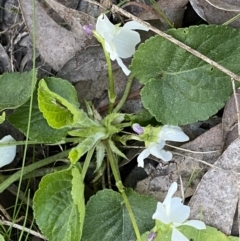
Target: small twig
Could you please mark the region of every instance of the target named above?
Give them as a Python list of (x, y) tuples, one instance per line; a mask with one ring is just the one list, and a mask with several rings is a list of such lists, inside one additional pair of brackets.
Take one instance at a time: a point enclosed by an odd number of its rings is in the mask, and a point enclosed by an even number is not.
[(0, 224), (5, 225), (16, 228), (17, 229), (27, 232), (42, 239), (46, 240), (48, 239), (39, 233), (35, 231), (29, 229), (18, 224), (13, 223), (5, 220), (0, 220)]
[(232, 170), (227, 170), (217, 166), (213, 164), (211, 164), (205, 161), (189, 156), (184, 155), (177, 152), (171, 152), (174, 153), (176, 155), (177, 155), (181, 156), (185, 158), (189, 158), (195, 161), (199, 162), (208, 166), (212, 168), (215, 168), (224, 172), (230, 173), (228, 172), (232, 173), (230, 174), (240, 175), (240, 172), (236, 172)]
[(3, 31), (0, 32), (0, 36), (1, 35), (5, 33), (19, 25), (21, 24), (17, 23), (15, 24), (14, 24)]
[(180, 147), (172, 146), (174, 145), (165, 144), (165, 146), (168, 146), (173, 148), (176, 149), (183, 151), (192, 153), (197, 154), (203, 154), (214, 153), (222, 151), (220, 150), (208, 151), (204, 152), (200, 151), (196, 151), (185, 149)]
[(101, 4), (93, 0), (85, 0), (85, 1), (98, 6), (106, 11), (108, 9), (105, 7)]
[(179, 176), (180, 182), (181, 191), (182, 199), (183, 204), (185, 201), (185, 197), (184, 193), (183, 182), (181, 176), (182, 175)]
[(11, 217), (2, 205), (0, 203), (0, 210), (7, 220), (11, 220)]
[[(167, 144), (164, 145), (167, 146), (174, 148), (175, 149), (177, 149), (183, 151), (192, 153), (197, 154), (203, 154), (214, 153), (222, 151), (220, 150), (208, 151), (204, 152), (200, 151), (195, 151), (182, 148)], [(132, 148), (140, 149), (144, 149), (147, 147), (141, 146), (122, 146), (122, 148), (129, 148), (133, 149)]]
[(212, 60), (204, 55), (195, 50), (181, 42), (169, 35), (152, 26), (148, 23), (144, 21), (141, 20), (135, 16), (131, 14), (119, 7), (113, 4), (111, 10), (114, 12), (118, 12), (132, 20), (133, 20), (139, 23), (148, 28), (162, 37), (177, 45), (187, 51), (199, 58), (218, 69), (229, 76), (233, 79), (239, 81), (240, 83), (240, 76), (237, 75), (232, 72), (221, 65)]

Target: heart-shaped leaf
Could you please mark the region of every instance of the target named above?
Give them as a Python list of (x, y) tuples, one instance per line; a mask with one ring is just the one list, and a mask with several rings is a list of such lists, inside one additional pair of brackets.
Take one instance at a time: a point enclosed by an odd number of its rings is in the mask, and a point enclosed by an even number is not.
[[(84, 203), (83, 194), (83, 189), (82, 178), (78, 178), (80, 175), (76, 173), (77, 169), (75, 168), (61, 171), (44, 176), (41, 181), (39, 188), (35, 194), (33, 202), (34, 214), (38, 225), (42, 232), (49, 240), (54, 241), (70, 241), (78, 241), (81, 239), (82, 229), (82, 221), (84, 218), (84, 212), (80, 213), (80, 210), (85, 206), (79, 207), (79, 203)], [(77, 188), (76, 184), (76, 178), (78, 179), (79, 185)], [(76, 201), (77, 198), (82, 200)], [(76, 194), (78, 190), (80, 193)], [(73, 190), (74, 187), (77, 190)]]
[[(127, 210), (125, 206), (122, 198), (120, 194), (111, 190), (106, 189), (98, 192), (95, 196), (93, 196), (87, 204), (86, 209), (86, 216), (84, 225), (83, 236), (82, 241), (94, 241), (98, 240), (111, 241), (124, 241), (135, 240), (135, 234), (133, 230)], [(127, 188), (126, 192), (138, 225), (139, 229), (141, 233), (151, 229), (154, 225), (154, 220), (153, 222), (152, 215), (156, 208), (156, 201), (154, 198), (147, 196), (142, 196), (131, 190)]]
[[(195, 121), (208, 119), (208, 117), (214, 114), (221, 108), (232, 93), (232, 87), (230, 77), (200, 59), (169, 41), (159, 36), (154, 36), (141, 45), (135, 54), (131, 68), (133, 74), (145, 85), (141, 92), (143, 105), (160, 123), (176, 125), (197, 122)], [(169, 30), (167, 33), (216, 62), (235, 73), (240, 75), (240, 70), (238, 64), (240, 60), (240, 31), (227, 26), (207, 26), (202, 25), (188, 28)]]
[(17, 72), (13, 73), (4, 73), (4, 74), (0, 76), (0, 88), (1, 92), (0, 97), (0, 111), (4, 110), (5, 109), (14, 109), (24, 104), (30, 98), (32, 91), (32, 78), (34, 81), (34, 86), (35, 84), (37, 79), (35, 75), (33, 78), (33, 73), (31, 70), (30, 72), (26, 72), (20, 73)]

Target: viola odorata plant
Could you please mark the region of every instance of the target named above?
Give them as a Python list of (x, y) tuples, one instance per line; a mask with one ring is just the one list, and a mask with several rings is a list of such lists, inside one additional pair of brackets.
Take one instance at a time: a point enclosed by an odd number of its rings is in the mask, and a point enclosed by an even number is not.
[(178, 197), (173, 197), (174, 194), (177, 190), (177, 183), (173, 182), (169, 189), (167, 194), (163, 202), (158, 202), (157, 204), (157, 208), (155, 212), (152, 217), (153, 219), (158, 220), (165, 224), (169, 225), (172, 229), (172, 235), (171, 240), (174, 241), (189, 241), (178, 229), (179, 226), (186, 225), (191, 226), (199, 230), (206, 229), (206, 225), (201, 221), (197, 220), (186, 220), (189, 218), (190, 212), (190, 207), (182, 203), (182, 199)]
[(140, 167), (144, 167), (144, 159), (148, 157), (150, 154), (166, 162), (171, 160), (172, 158), (172, 154), (170, 151), (166, 151), (163, 149), (166, 143), (166, 141), (169, 141), (184, 142), (189, 140), (189, 138), (178, 126), (166, 125), (158, 127), (146, 126), (148, 127), (141, 127), (139, 124), (135, 123), (132, 127), (135, 132), (140, 135), (139, 136), (141, 141), (144, 141), (146, 149), (143, 150), (139, 155), (137, 159), (138, 165)]

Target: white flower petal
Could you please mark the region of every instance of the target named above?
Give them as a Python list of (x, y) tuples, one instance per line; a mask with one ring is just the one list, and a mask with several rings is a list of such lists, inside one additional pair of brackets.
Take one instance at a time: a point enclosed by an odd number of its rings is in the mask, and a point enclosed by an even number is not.
[(161, 157), (158, 158), (160, 158), (164, 161), (167, 162), (171, 160), (172, 158), (172, 153), (168, 151), (162, 150), (161, 149), (160, 155), (161, 153)]
[(160, 159), (161, 159), (166, 162), (171, 160), (172, 158), (172, 153), (168, 151), (162, 150), (164, 149), (159, 148), (159, 145), (155, 144), (157, 145), (152, 146), (150, 150), (150, 153), (156, 157)]
[(123, 27), (124, 28), (134, 30), (142, 30), (147, 31), (150, 29), (146, 27), (139, 23), (135, 21), (130, 21), (126, 23)]
[(124, 64), (122, 60), (118, 57), (116, 59), (118, 64), (122, 69), (126, 76), (127, 75), (128, 76), (131, 72)]
[(164, 145), (165, 147), (166, 141), (161, 139), (161, 141), (159, 138), (158, 143), (158, 147), (162, 149), (163, 149)]
[(110, 54), (111, 61), (112, 60), (114, 61), (118, 56), (116, 49), (113, 42), (115, 37), (112, 33), (110, 33), (106, 32), (104, 36), (105, 42), (104, 41), (106, 51)]
[(172, 235), (172, 241), (189, 241), (184, 235), (175, 228), (173, 228)]
[(166, 196), (163, 202), (163, 204), (165, 207), (166, 212), (170, 219), (171, 212), (171, 208), (172, 202), (171, 202), (173, 194), (176, 192), (177, 188), (177, 184), (175, 181), (170, 187)]
[(150, 154), (149, 148), (147, 148), (141, 152), (138, 156), (137, 160), (138, 164), (138, 167), (142, 167), (143, 169), (144, 165), (144, 159), (148, 157)]
[(141, 41), (139, 33), (138, 33), (134, 31), (122, 28), (121, 29), (116, 36), (114, 40), (114, 44), (118, 55), (120, 58), (128, 58), (132, 56), (134, 54), (136, 45)]
[(197, 220), (190, 220), (185, 222), (181, 225), (186, 225), (191, 226), (197, 229), (206, 229), (206, 225), (201, 221)]
[[(0, 147), (0, 168), (11, 163), (14, 159), (16, 155), (16, 145), (12, 146)], [(0, 140), (0, 143), (3, 143), (15, 141), (15, 139), (10, 135), (8, 135), (4, 137)]]
[(163, 202), (164, 205), (171, 204), (171, 200), (173, 195), (177, 190), (177, 183), (175, 182), (173, 182), (170, 187), (166, 196)]
[(109, 20), (105, 14), (101, 14), (98, 18), (97, 21), (96, 26), (96, 30), (104, 39), (105, 33), (112, 33), (114, 36), (115, 31), (115, 27)]
[(157, 208), (155, 212), (152, 217), (152, 219), (156, 219), (161, 221), (162, 222), (166, 224), (169, 224), (171, 221), (167, 215), (165, 209), (164, 205), (160, 202), (157, 203)]
[(190, 214), (190, 207), (185, 205), (182, 203), (182, 199), (177, 197), (175, 197), (171, 199), (171, 207), (170, 216), (169, 216), (172, 222), (176, 227), (179, 226), (187, 220)]
[(176, 126), (166, 125), (164, 125), (161, 130), (159, 134), (159, 142), (160, 140), (177, 141), (181, 142), (188, 141), (189, 139), (189, 137), (182, 131), (180, 127)]
[(131, 72), (123, 63), (122, 58), (129, 58), (134, 54), (135, 50), (137, 44), (141, 41), (139, 34), (131, 29), (136, 29), (147, 30), (149, 29), (136, 22), (131, 22), (127, 23), (124, 27), (119, 27), (119, 25), (113, 25), (109, 20), (106, 15), (102, 14), (97, 19), (96, 27), (96, 31), (104, 40), (105, 49), (110, 55), (110, 60), (117, 60), (117, 62), (122, 69), (124, 73), (128, 76)]

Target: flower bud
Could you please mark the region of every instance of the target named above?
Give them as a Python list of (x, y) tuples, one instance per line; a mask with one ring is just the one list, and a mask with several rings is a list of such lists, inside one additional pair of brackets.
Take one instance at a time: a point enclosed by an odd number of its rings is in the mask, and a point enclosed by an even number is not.
[(90, 34), (88, 35), (92, 34), (92, 29), (93, 31), (94, 27), (93, 25), (84, 25), (83, 28), (87, 34)]
[(133, 130), (138, 134), (140, 135), (143, 134), (144, 130), (143, 127), (141, 127), (138, 123), (134, 123), (132, 126)]

